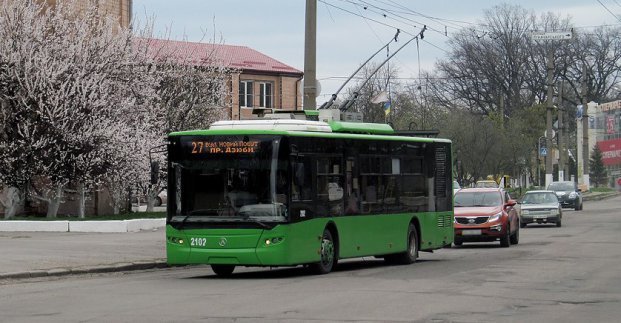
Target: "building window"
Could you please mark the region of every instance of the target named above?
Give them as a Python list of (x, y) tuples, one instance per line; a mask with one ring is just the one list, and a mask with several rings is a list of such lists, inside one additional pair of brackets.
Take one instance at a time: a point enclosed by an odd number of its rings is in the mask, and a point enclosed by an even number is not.
[(240, 107), (253, 107), (253, 81), (243, 80), (245, 81), (240, 81), (239, 86), (239, 103)]
[(260, 91), (259, 100), (259, 107), (264, 108), (272, 108), (273, 88), (273, 87), (272, 83), (260, 83), (259, 86)]

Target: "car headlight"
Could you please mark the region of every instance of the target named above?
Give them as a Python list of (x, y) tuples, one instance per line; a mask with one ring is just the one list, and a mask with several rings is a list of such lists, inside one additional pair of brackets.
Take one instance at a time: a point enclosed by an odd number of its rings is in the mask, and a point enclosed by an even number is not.
[(576, 198), (577, 195), (576, 192), (572, 192), (570, 193), (569, 194), (569, 198), (572, 199)]
[(491, 222), (499, 220), (502, 215), (502, 212), (500, 212), (488, 218), (488, 222)]

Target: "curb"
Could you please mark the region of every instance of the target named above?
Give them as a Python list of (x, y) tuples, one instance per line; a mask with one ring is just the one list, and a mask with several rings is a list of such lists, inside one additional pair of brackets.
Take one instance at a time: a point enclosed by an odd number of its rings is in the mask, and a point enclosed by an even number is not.
[(143, 230), (152, 230), (165, 227), (166, 218), (158, 218), (156, 219), (142, 219), (120, 220), (84, 221), (74, 221), (62, 220), (56, 221), (16, 220), (0, 221), (0, 232), (89, 232), (112, 233), (116, 233), (137, 232)]
[(605, 199), (612, 197), (617, 197), (615, 196), (621, 195), (621, 193), (617, 192), (610, 192), (608, 193), (604, 193), (592, 195), (583, 196), (583, 201), (597, 201)]
[(165, 268), (169, 267), (165, 260), (161, 259), (150, 261), (142, 261), (127, 263), (119, 263), (94, 266), (89, 266), (70, 268), (57, 268), (45, 270), (35, 270), (20, 272), (4, 273), (0, 273), (0, 280), (25, 279), (47, 277), (55, 277), (71, 275), (106, 273), (116, 272), (133, 271), (152, 269)]

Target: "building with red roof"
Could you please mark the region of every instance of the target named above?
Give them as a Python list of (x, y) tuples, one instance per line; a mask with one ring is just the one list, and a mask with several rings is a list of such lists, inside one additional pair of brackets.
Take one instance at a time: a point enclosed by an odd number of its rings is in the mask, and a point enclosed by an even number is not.
[(246, 119), (255, 118), (252, 112), (257, 109), (302, 110), (302, 96), (299, 89), (299, 84), (303, 76), (303, 72), (255, 50), (245, 46), (204, 43), (170, 40), (154, 39), (140, 39), (147, 42), (148, 49), (153, 55), (176, 58), (183, 62), (199, 66), (206, 66), (215, 65), (233, 69), (230, 85), (230, 96), (227, 100), (230, 111), (229, 115), (230, 119)]

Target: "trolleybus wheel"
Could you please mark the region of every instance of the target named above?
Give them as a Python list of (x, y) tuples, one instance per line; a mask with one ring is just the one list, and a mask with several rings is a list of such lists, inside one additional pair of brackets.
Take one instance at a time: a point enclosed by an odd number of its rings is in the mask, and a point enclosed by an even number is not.
[(212, 270), (219, 276), (230, 276), (233, 272), (235, 268), (235, 266), (233, 265), (218, 265), (215, 264), (211, 265)]
[(320, 262), (311, 264), (309, 266), (312, 272), (316, 274), (325, 274), (329, 273), (333, 269), (337, 262), (336, 258), (335, 245), (331, 232), (326, 228), (323, 233), (320, 252), (321, 256)]
[(418, 256), (418, 238), (416, 229), (414, 225), (410, 224), (408, 229), (407, 244), (407, 249), (405, 252), (395, 255), (395, 262), (399, 264), (411, 264), (415, 262)]

